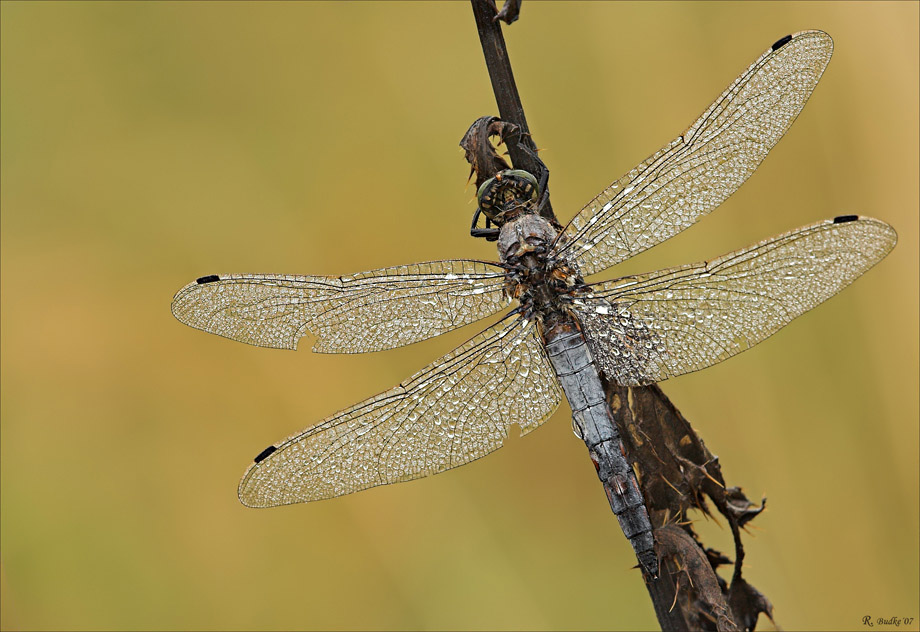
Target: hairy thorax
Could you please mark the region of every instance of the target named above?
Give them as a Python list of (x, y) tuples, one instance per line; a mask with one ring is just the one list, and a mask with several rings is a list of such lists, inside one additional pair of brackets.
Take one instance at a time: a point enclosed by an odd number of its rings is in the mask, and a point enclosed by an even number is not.
[(568, 262), (555, 259), (550, 252), (558, 234), (548, 220), (534, 213), (526, 213), (503, 225), (497, 242), (500, 258), (508, 267), (505, 288), (506, 295), (520, 302), (526, 318), (535, 318), (544, 326), (553, 326), (557, 321), (565, 319), (568, 306), (582, 284), (579, 274)]

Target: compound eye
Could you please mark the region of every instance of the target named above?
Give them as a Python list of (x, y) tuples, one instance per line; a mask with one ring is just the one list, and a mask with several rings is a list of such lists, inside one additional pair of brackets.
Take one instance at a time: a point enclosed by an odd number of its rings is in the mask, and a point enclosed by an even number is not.
[(477, 200), (479, 208), (493, 223), (496, 219), (495, 204), (495, 197), (497, 189), (497, 178), (493, 177), (485, 181), (480, 187), (477, 193)]
[(538, 195), (539, 195), (539, 185), (538, 181), (535, 176), (528, 172), (524, 170), (508, 170), (503, 173), (507, 175), (512, 175), (518, 177), (527, 181), (532, 184)]
[(484, 194), (494, 183), (497, 178), (493, 177), (485, 181), (479, 188), (477, 192), (477, 201), (481, 202), (482, 198)]

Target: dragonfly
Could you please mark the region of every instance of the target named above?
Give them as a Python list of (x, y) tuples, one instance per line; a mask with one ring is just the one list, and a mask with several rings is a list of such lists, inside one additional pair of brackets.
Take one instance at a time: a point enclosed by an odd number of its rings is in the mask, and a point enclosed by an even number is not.
[[(684, 132), (600, 193), (563, 227), (540, 215), (547, 183), (522, 169), (502, 171), (479, 187), (472, 234), (496, 240), (499, 261), (443, 260), (375, 270), (347, 276), (219, 274), (200, 277), (177, 292), (171, 310), (178, 320), (197, 329), (256, 346), (293, 350), (308, 335), (318, 353), (359, 353), (386, 350), (428, 339), (506, 310), (501, 320), (391, 389), (336, 413), (258, 453), (244, 474), (238, 489), (239, 500), (248, 507), (268, 507), (327, 499), (378, 486), (428, 476), (474, 461), (501, 447), (514, 424), (526, 435), (550, 418), (565, 398), (570, 406), (576, 435), (585, 442), (611, 507), (642, 568), (654, 578), (659, 574), (652, 523), (634, 472), (625, 456), (613, 413), (605, 400), (602, 379), (624, 386), (646, 385), (708, 367), (750, 348), (841, 290), (885, 257), (898, 241), (895, 231), (883, 221), (849, 214), (807, 225), (711, 260), (605, 281), (584, 280), (682, 232), (723, 202), (749, 177), (798, 116), (826, 68), (834, 49), (831, 37), (815, 29), (782, 37), (757, 58)], [(485, 215), (487, 229), (475, 228), (480, 212)]]

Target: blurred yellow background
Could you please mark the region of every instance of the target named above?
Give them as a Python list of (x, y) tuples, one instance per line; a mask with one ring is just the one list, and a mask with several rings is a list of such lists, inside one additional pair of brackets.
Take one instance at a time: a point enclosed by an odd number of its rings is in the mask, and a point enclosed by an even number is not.
[[(482, 461), (436, 477), (321, 503), (269, 510), (247, 510), (236, 501), (236, 483), (250, 459), (266, 445), (399, 381), (478, 331), (478, 325), (407, 348), (364, 356), (325, 356), (251, 348), (181, 326), (168, 311), (173, 292), (199, 275), (231, 272), (344, 273), (436, 258), (495, 258), (492, 245), (468, 238), (474, 193), (458, 141), (477, 116), (497, 113), (468, 3), (2, 3), (2, 453), (2, 628), (7, 629), (597, 629), (654, 629), (656, 620), (634, 562), (580, 441), (573, 437), (566, 404), (546, 426)], [(721, 458), (726, 480), (770, 501), (747, 538), (746, 577), (774, 602), (777, 622), (787, 629), (863, 629), (862, 617), (918, 617), (918, 3), (524, 3), (521, 21), (504, 30), (530, 125), (550, 171), (554, 206), (563, 222), (606, 185), (684, 130), (739, 72), (781, 35), (808, 28), (823, 28), (836, 40), (835, 58), (800, 118), (747, 185), (700, 225), (614, 271), (635, 272), (708, 258), (819, 219), (855, 212), (886, 220), (900, 232), (896, 251), (856, 284), (752, 351), (711, 369), (666, 382), (662, 387)], [(706, 543), (730, 552), (729, 530), (703, 522)]]

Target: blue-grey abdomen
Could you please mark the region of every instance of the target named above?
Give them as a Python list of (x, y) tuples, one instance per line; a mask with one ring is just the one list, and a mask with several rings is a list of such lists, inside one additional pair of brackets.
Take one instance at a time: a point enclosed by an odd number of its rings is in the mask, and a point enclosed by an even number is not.
[(606, 492), (612, 509), (643, 567), (653, 576), (658, 575), (658, 564), (650, 520), (636, 477), (623, 452), (622, 445), (612, 414), (605, 398), (603, 386), (583, 335), (574, 324), (563, 324), (543, 333), (548, 356), (570, 404), (576, 431), (585, 442)]

